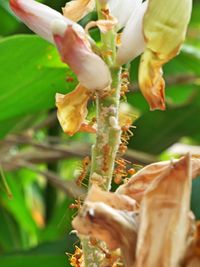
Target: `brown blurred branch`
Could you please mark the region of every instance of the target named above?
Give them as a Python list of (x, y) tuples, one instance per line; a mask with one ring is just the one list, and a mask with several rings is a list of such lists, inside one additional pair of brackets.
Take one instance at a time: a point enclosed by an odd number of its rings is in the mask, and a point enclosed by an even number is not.
[(84, 190), (80, 187), (77, 186), (74, 181), (67, 181), (62, 179), (55, 173), (51, 171), (47, 170), (42, 170), (40, 169), (35, 165), (31, 163), (24, 160), (17, 160), (19, 161), (15, 161), (15, 165), (19, 168), (21, 168), (21, 167), (29, 169), (39, 174), (47, 179), (51, 184), (65, 193), (69, 196), (73, 198), (76, 198), (80, 196), (85, 194), (85, 190)]

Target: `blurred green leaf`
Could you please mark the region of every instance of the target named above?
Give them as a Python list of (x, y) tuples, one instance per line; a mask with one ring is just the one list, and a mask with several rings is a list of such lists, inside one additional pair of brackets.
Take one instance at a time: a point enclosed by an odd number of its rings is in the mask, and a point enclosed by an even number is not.
[[(66, 93), (74, 88), (75, 84), (74, 82), (66, 82), (65, 78), (74, 74), (63, 64), (62, 64), (55, 48), (37, 36), (30, 36), (15, 36), (4, 39), (0, 41), (0, 65), (5, 67), (0, 68), (0, 74), (1, 80), (0, 89), (1, 93), (0, 98), (0, 122), (8, 120), (7, 130), (13, 127), (12, 120), (15, 126), (16, 122), (15, 118), (18, 116), (29, 115), (39, 111), (43, 111), (51, 108), (55, 106), (55, 92)], [(0, 132), (5, 134), (6, 132), (1, 122)]]
[(200, 130), (200, 126), (197, 122), (197, 114), (200, 114), (200, 106), (196, 105), (192, 102), (188, 104), (183, 106), (171, 108), (170, 107), (164, 112), (160, 111), (148, 112), (144, 113), (135, 123), (136, 128), (134, 132), (134, 135), (129, 145), (131, 148), (154, 154), (159, 154), (173, 144), (178, 141), (181, 137), (185, 136), (189, 136), (199, 132)]
[(72, 253), (74, 245), (76, 241), (76, 239), (72, 236), (66, 236), (65, 240), (57, 241), (56, 241), (49, 243), (43, 244), (35, 248), (28, 251), (23, 251), (19, 252), (0, 256), (0, 266), (7, 267), (28, 267), (26, 266), (33, 267), (41, 267), (45, 266), (52, 267), (66, 267), (71, 266), (68, 262), (68, 256), (64, 253), (68, 252)]

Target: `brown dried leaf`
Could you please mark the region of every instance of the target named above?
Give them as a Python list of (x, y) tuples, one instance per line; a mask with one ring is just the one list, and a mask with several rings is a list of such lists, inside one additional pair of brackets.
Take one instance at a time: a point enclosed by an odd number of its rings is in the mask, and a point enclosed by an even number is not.
[(138, 239), (136, 257), (136, 267), (177, 267), (184, 254), (186, 247), (186, 241), (189, 229), (189, 216), (190, 206), (191, 184), (192, 179), (191, 176), (191, 167), (190, 156), (187, 155), (175, 163), (171, 163), (155, 181), (151, 185), (145, 193), (144, 197), (141, 204), (140, 220), (141, 222), (138, 235)]
[[(117, 191), (117, 193), (126, 195), (134, 199), (140, 203), (142, 199), (145, 192), (153, 181), (159, 178), (162, 173), (169, 169), (171, 165), (170, 161), (163, 161), (165, 162), (160, 162), (151, 164), (145, 167), (132, 176), (129, 181), (125, 184), (120, 186)], [(196, 158), (192, 158), (191, 161), (192, 177), (193, 179), (200, 175), (200, 159)], [(177, 163), (177, 160), (172, 161)]]

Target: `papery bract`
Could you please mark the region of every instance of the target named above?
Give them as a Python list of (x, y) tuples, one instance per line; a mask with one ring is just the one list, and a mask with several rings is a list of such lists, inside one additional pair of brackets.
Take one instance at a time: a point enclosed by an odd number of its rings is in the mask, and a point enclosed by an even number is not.
[[(117, 191), (116, 192), (120, 194), (124, 194), (134, 199), (140, 203), (141, 202), (146, 191), (153, 182), (159, 178), (161, 174), (171, 167), (171, 161), (162, 161), (164, 162), (159, 162), (148, 165), (143, 168), (131, 177), (128, 182), (118, 187)], [(191, 174), (193, 179), (200, 175), (200, 159), (196, 158), (191, 158)], [(173, 160), (174, 164), (175, 163), (179, 160)]]
[(146, 43), (146, 49), (141, 59), (139, 71), (139, 84), (143, 94), (149, 103), (152, 110), (157, 109), (165, 110), (164, 90), (165, 84), (162, 75), (162, 65), (164, 64), (178, 54), (181, 45), (185, 38), (188, 23), (190, 19), (192, 7), (192, 0), (167, 0), (169, 1), (161, 0), (149, 0), (147, 11), (145, 14), (143, 23), (144, 35)]
[(66, 28), (69, 25), (73, 25), (73, 27), (78, 31), (84, 32), (82, 31), (84, 31), (82, 27), (81, 26), (66, 18), (61, 14), (55, 10), (45, 5), (33, 0), (10, 0), (10, 5), (15, 14), (33, 31), (48, 41), (52, 43), (54, 43), (53, 34), (52, 36), (51, 26), (52, 22), (56, 19), (58, 19), (62, 20)]
[(68, 26), (66, 31), (62, 21), (57, 20), (53, 22), (52, 28), (54, 35), (54, 39), (57, 46), (61, 55), (63, 62), (67, 63), (75, 73), (77, 75), (78, 79), (83, 86), (90, 90), (102, 90), (109, 86), (111, 82), (110, 72), (107, 66), (103, 60), (91, 50), (91, 48), (85, 34), (80, 34), (76, 32), (72, 26)]
[(141, 222), (139, 229), (136, 256), (136, 267), (159, 267), (163, 266), (172, 267), (179, 266), (179, 262), (183, 259), (186, 248), (186, 241), (189, 228), (189, 214), (190, 208), (191, 186), (192, 179), (191, 172), (190, 158), (188, 155), (177, 162), (171, 164), (168, 169), (166, 169), (158, 179), (154, 181), (145, 194), (141, 206), (140, 218)]

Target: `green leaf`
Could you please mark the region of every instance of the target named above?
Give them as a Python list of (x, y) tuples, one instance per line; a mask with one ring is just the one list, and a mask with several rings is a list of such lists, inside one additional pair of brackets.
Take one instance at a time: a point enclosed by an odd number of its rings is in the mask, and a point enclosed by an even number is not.
[(159, 154), (173, 144), (178, 141), (181, 137), (188, 136), (198, 133), (200, 130), (200, 126), (197, 122), (197, 114), (200, 114), (200, 107), (194, 103), (190, 103), (184, 106), (168, 108), (165, 112), (160, 111), (148, 112), (145, 113), (135, 122), (136, 130), (134, 130), (134, 135), (129, 144), (131, 148), (153, 154)]
[(6, 193), (7, 192), (2, 191), (1, 193), (0, 206), (2, 207), (9, 212), (20, 226), (21, 228), (21, 234), (22, 238), (26, 238), (24, 240), (24, 247), (31, 244), (35, 244), (37, 243), (38, 235), (38, 229), (36, 224), (28, 207), (24, 198), (24, 194), (22, 185), (19, 177), (15, 174), (16, 175), (6, 173), (6, 178), (10, 189), (13, 195), (13, 199), (9, 199)]
[[(45, 41), (38, 37), (33, 35), (20, 35), (2, 39), (0, 42), (0, 66), (1, 64), (0, 73), (1, 80), (0, 87), (0, 132), (6, 133), (1, 122), (7, 120), (11, 121), (18, 116), (32, 115), (35, 112), (47, 110), (55, 106), (55, 92), (66, 93), (75, 88), (75, 82), (66, 82), (66, 76), (72, 76), (74, 77), (72, 73), (66, 65), (62, 64), (56, 49)], [(12, 123), (9, 123), (10, 125), (7, 130), (12, 127)], [(13, 124), (16, 124), (15, 119)]]

